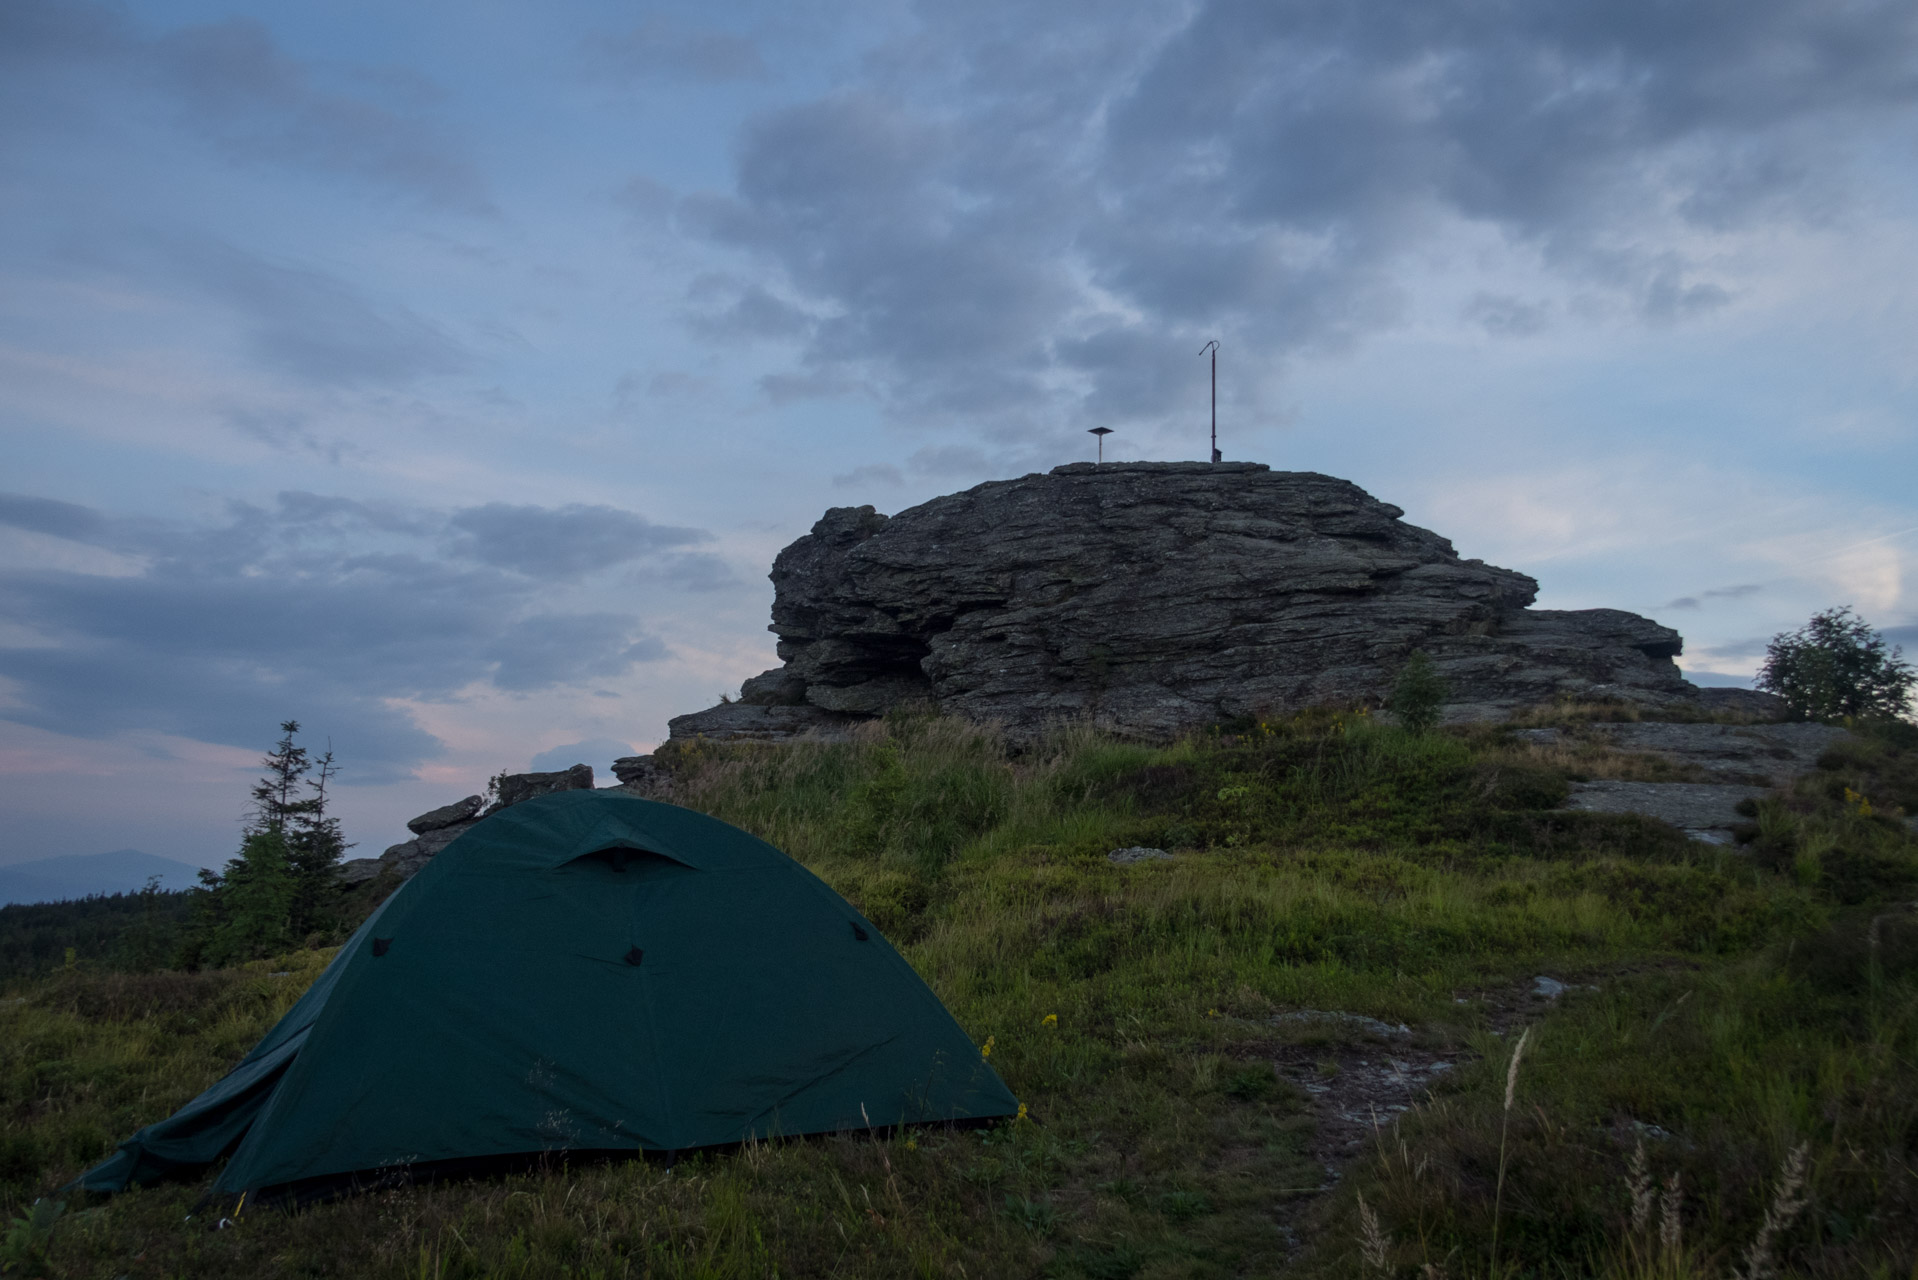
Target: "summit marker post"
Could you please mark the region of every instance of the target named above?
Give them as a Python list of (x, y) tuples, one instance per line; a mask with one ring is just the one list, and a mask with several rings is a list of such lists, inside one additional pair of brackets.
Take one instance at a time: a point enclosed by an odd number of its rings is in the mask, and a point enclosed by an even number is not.
[(1209, 350), (1211, 358), (1211, 462), (1216, 463), (1221, 461), (1222, 457), (1217, 445), (1216, 396), (1217, 370), (1217, 354), (1219, 345), (1217, 340), (1211, 340), (1201, 350), (1200, 354), (1206, 354)]
[(1103, 456), (1103, 436), (1111, 434), (1113, 429), (1102, 427), (1088, 429), (1089, 433), (1094, 434), (1098, 442), (1098, 461), (1102, 464)]

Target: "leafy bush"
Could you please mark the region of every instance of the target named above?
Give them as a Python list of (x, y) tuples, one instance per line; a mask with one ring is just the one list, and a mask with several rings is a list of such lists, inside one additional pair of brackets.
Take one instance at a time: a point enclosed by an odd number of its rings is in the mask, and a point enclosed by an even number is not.
[(1776, 635), (1768, 646), (1766, 659), (1756, 681), (1758, 687), (1783, 697), (1793, 715), (1809, 720), (1841, 717), (1904, 718), (1911, 714), (1910, 696), (1918, 674), (1903, 658), (1901, 648), (1888, 648), (1881, 636), (1845, 607), (1818, 613), (1800, 630)]

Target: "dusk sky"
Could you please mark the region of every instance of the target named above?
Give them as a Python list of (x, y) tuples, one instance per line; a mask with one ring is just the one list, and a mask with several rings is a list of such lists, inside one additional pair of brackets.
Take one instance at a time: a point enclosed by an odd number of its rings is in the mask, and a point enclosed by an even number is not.
[(1032, 3), (278, 4), (0, 0), (0, 863), (126, 847), (211, 865), (235, 853), (249, 779), (287, 717), (341, 762), (337, 810), (364, 857), (401, 838), (406, 817), (478, 790), (497, 771), (611, 762), (772, 664), (770, 559), (834, 504), (899, 509), (977, 483), (1091, 458), (1100, 425), (1107, 459), (1206, 457), (1206, 340), (1220, 340), (1220, 445), (1226, 457), (1346, 477), (1474, 556), (1536, 576), (1545, 608), (1628, 608), (1680, 629), (1694, 679), (1747, 683), (1770, 636), (1839, 604), (1918, 651), (1918, 5), (1829, 0)]

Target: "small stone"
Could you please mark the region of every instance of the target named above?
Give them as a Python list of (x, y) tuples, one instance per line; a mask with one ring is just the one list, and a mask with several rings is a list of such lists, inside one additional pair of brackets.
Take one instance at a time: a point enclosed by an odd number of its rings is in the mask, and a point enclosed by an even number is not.
[(1548, 1000), (1555, 1000), (1571, 988), (1567, 984), (1547, 976), (1540, 975), (1535, 977), (1533, 990), (1532, 994)]
[(1172, 859), (1173, 855), (1163, 849), (1134, 846), (1111, 851), (1106, 856), (1109, 862), (1118, 865), (1124, 865), (1147, 861)]

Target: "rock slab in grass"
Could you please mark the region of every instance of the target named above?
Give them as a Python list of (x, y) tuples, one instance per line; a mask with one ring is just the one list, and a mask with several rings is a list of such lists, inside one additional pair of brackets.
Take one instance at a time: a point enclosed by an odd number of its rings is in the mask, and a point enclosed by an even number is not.
[(1720, 781), (1778, 785), (1812, 769), (1818, 758), (1848, 732), (1843, 729), (1817, 723), (1755, 724), (1726, 724), (1641, 721), (1579, 725), (1576, 729), (1549, 728), (1519, 731), (1518, 739), (1547, 744), (1592, 740), (1619, 750), (1657, 754), (1696, 766)]
[(1111, 851), (1106, 856), (1110, 863), (1124, 865), (1147, 861), (1168, 860), (1173, 858), (1172, 854), (1163, 849), (1143, 847), (1130, 847)]
[(832, 509), (774, 561), (772, 625), (784, 665), (746, 682), (740, 701), (672, 720), (670, 739), (764, 738), (828, 731), (915, 701), (978, 721), (1000, 721), (1015, 739), (1031, 739), (1054, 721), (1087, 719), (1108, 730), (1161, 738), (1238, 716), (1280, 714), (1306, 706), (1381, 700), (1411, 650), (1425, 649), (1453, 689), (1448, 719), (1491, 718), (1557, 698), (1620, 699), (1646, 706), (1698, 706), (1703, 695), (1674, 666), (1683, 642), (1676, 631), (1622, 610), (1532, 610), (1538, 584), (1527, 575), (1461, 557), (1444, 537), (1401, 521), (1402, 511), (1337, 478), (1246, 463), (1078, 463), (945, 496), (888, 517), (869, 507)]
[(1592, 812), (1636, 814), (1668, 822), (1696, 838), (1714, 843), (1731, 843), (1731, 828), (1747, 820), (1735, 811), (1739, 802), (1764, 796), (1765, 788), (1748, 785), (1700, 783), (1654, 783), (1623, 781), (1596, 781), (1573, 784), (1566, 808)]

